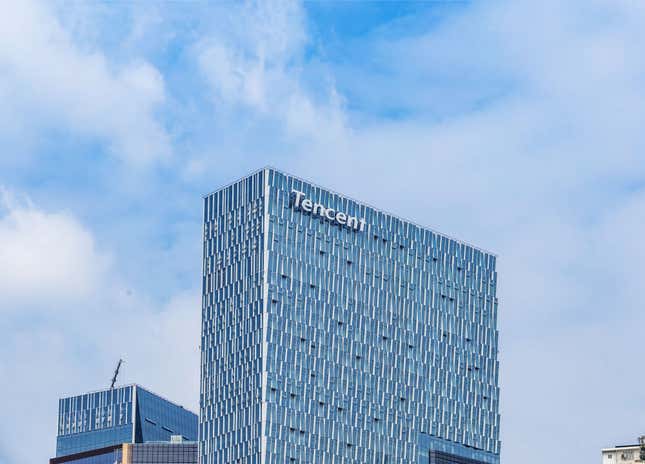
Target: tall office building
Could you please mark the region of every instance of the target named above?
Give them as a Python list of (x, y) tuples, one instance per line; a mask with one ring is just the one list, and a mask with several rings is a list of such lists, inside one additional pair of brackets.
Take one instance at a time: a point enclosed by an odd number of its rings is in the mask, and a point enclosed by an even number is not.
[(198, 418), (195, 414), (137, 385), (128, 385), (59, 399), (58, 429), (56, 457), (60, 457), (103, 449), (128, 443), (143, 443), (157, 441), (169, 441), (174, 434), (186, 440), (197, 441)]
[(495, 255), (276, 170), (268, 167), (204, 197), (204, 224), (201, 388), (200, 403), (200, 464), (239, 463), (404, 463), (499, 464), (499, 435), (498, 342)]

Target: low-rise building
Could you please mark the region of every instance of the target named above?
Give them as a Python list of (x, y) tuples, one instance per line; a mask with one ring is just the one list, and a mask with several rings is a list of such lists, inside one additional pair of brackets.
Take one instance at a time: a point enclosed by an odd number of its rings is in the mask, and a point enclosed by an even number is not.
[(639, 444), (635, 445), (625, 445), (608, 448), (602, 450), (602, 464), (632, 464), (645, 463), (645, 436), (639, 437)]
[(180, 436), (173, 436), (170, 442), (126, 443), (83, 452), (50, 459), (49, 464), (198, 464), (198, 442), (187, 442)]

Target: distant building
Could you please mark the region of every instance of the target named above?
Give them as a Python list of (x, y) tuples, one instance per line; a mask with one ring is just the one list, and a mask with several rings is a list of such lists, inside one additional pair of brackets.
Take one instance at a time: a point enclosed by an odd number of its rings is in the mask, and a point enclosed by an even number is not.
[[(137, 385), (129, 385), (59, 399), (58, 428), (56, 458), (83, 453), (106, 452), (113, 451), (125, 444), (138, 444), (152, 442), (170, 442), (172, 435), (180, 436), (183, 441), (196, 441), (198, 436), (198, 417), (193, 413)], [(100, 461), (87, 461), (93, 464)]]
[(194, 442), (185, 442), (181, 436), (173, 436), (170, 442), (153, 442), (137, 444), (127, 443), (50, 459), (49, 464), (198, 464), (198, 444)]
[(639, 439), (639, 445), (628, 445), (618, 446), (611, 448), (602, 449), (602, 464), (630, 464), (645, 463), (645, 436), (641, 436)]

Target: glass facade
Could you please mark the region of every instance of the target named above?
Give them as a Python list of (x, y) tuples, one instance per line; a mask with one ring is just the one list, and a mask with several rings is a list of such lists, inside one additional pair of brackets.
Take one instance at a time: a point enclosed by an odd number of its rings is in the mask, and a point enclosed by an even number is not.
[(51, 459), (49, 464), (168, 464), (198, 464), (198, 444), (194, 442), (164, 443), (151, 442), (139, 444), (125, 444), (118, 446)]
[(59, 400), (58, 432), (56, 456), (64, 456), (124, 443), (142, 443), (152, 441), (168, 441), (172, 435), (181, 435), (187, 440), (197, 440), (198, 419), (195, 414), (136, 385), (130, 385), (84, 394)]
[(173, 444), (169, 443), (147, 443), (145, 444), (135, 444), (129, 446), (130, 450), (129, 461), (121, 464), (197, 464), (198, 460), (198, 443)]
[(202, 376), (200, 406), (201, 464), (313, 462), (498, 464), (500, 448), (497, 343), (496, 257), (492, 254), (283, 173), (267, 168), (205, 197), (202, 330)]
[(94, 392), (59, 400), (58, 432), (56, 456), (63, 456), (133, 441), (134, 407), (135, 387), (131, 385), (113, 389)]
[[(429, 457), (429, 463), (432, 464), (477, 464), (481, 461), (478, 461), (454, 455), (439, 452), (431, 451)], [(427, 460), (423, 462), (428, 462)]]
[(169, 441), (172, 435), (181, 435), (185, 440), (196, 441), (198, 434), (198, 419), (195, 414), (175, 404), (140, 387), (137, 387), (136, 402), (136, 414), (135, 443), (146, 443), (156, 441)]

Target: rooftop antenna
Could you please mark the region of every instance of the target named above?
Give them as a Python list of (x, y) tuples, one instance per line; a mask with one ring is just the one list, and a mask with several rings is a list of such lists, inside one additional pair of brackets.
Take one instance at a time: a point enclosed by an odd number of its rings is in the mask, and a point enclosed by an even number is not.
[(121, 366), (124, 361), (121, 359), (119, 359), (118, 363), (115, 370), (111, 383), (110, 390), (113, 389), (117, 379), (120, 369)]

